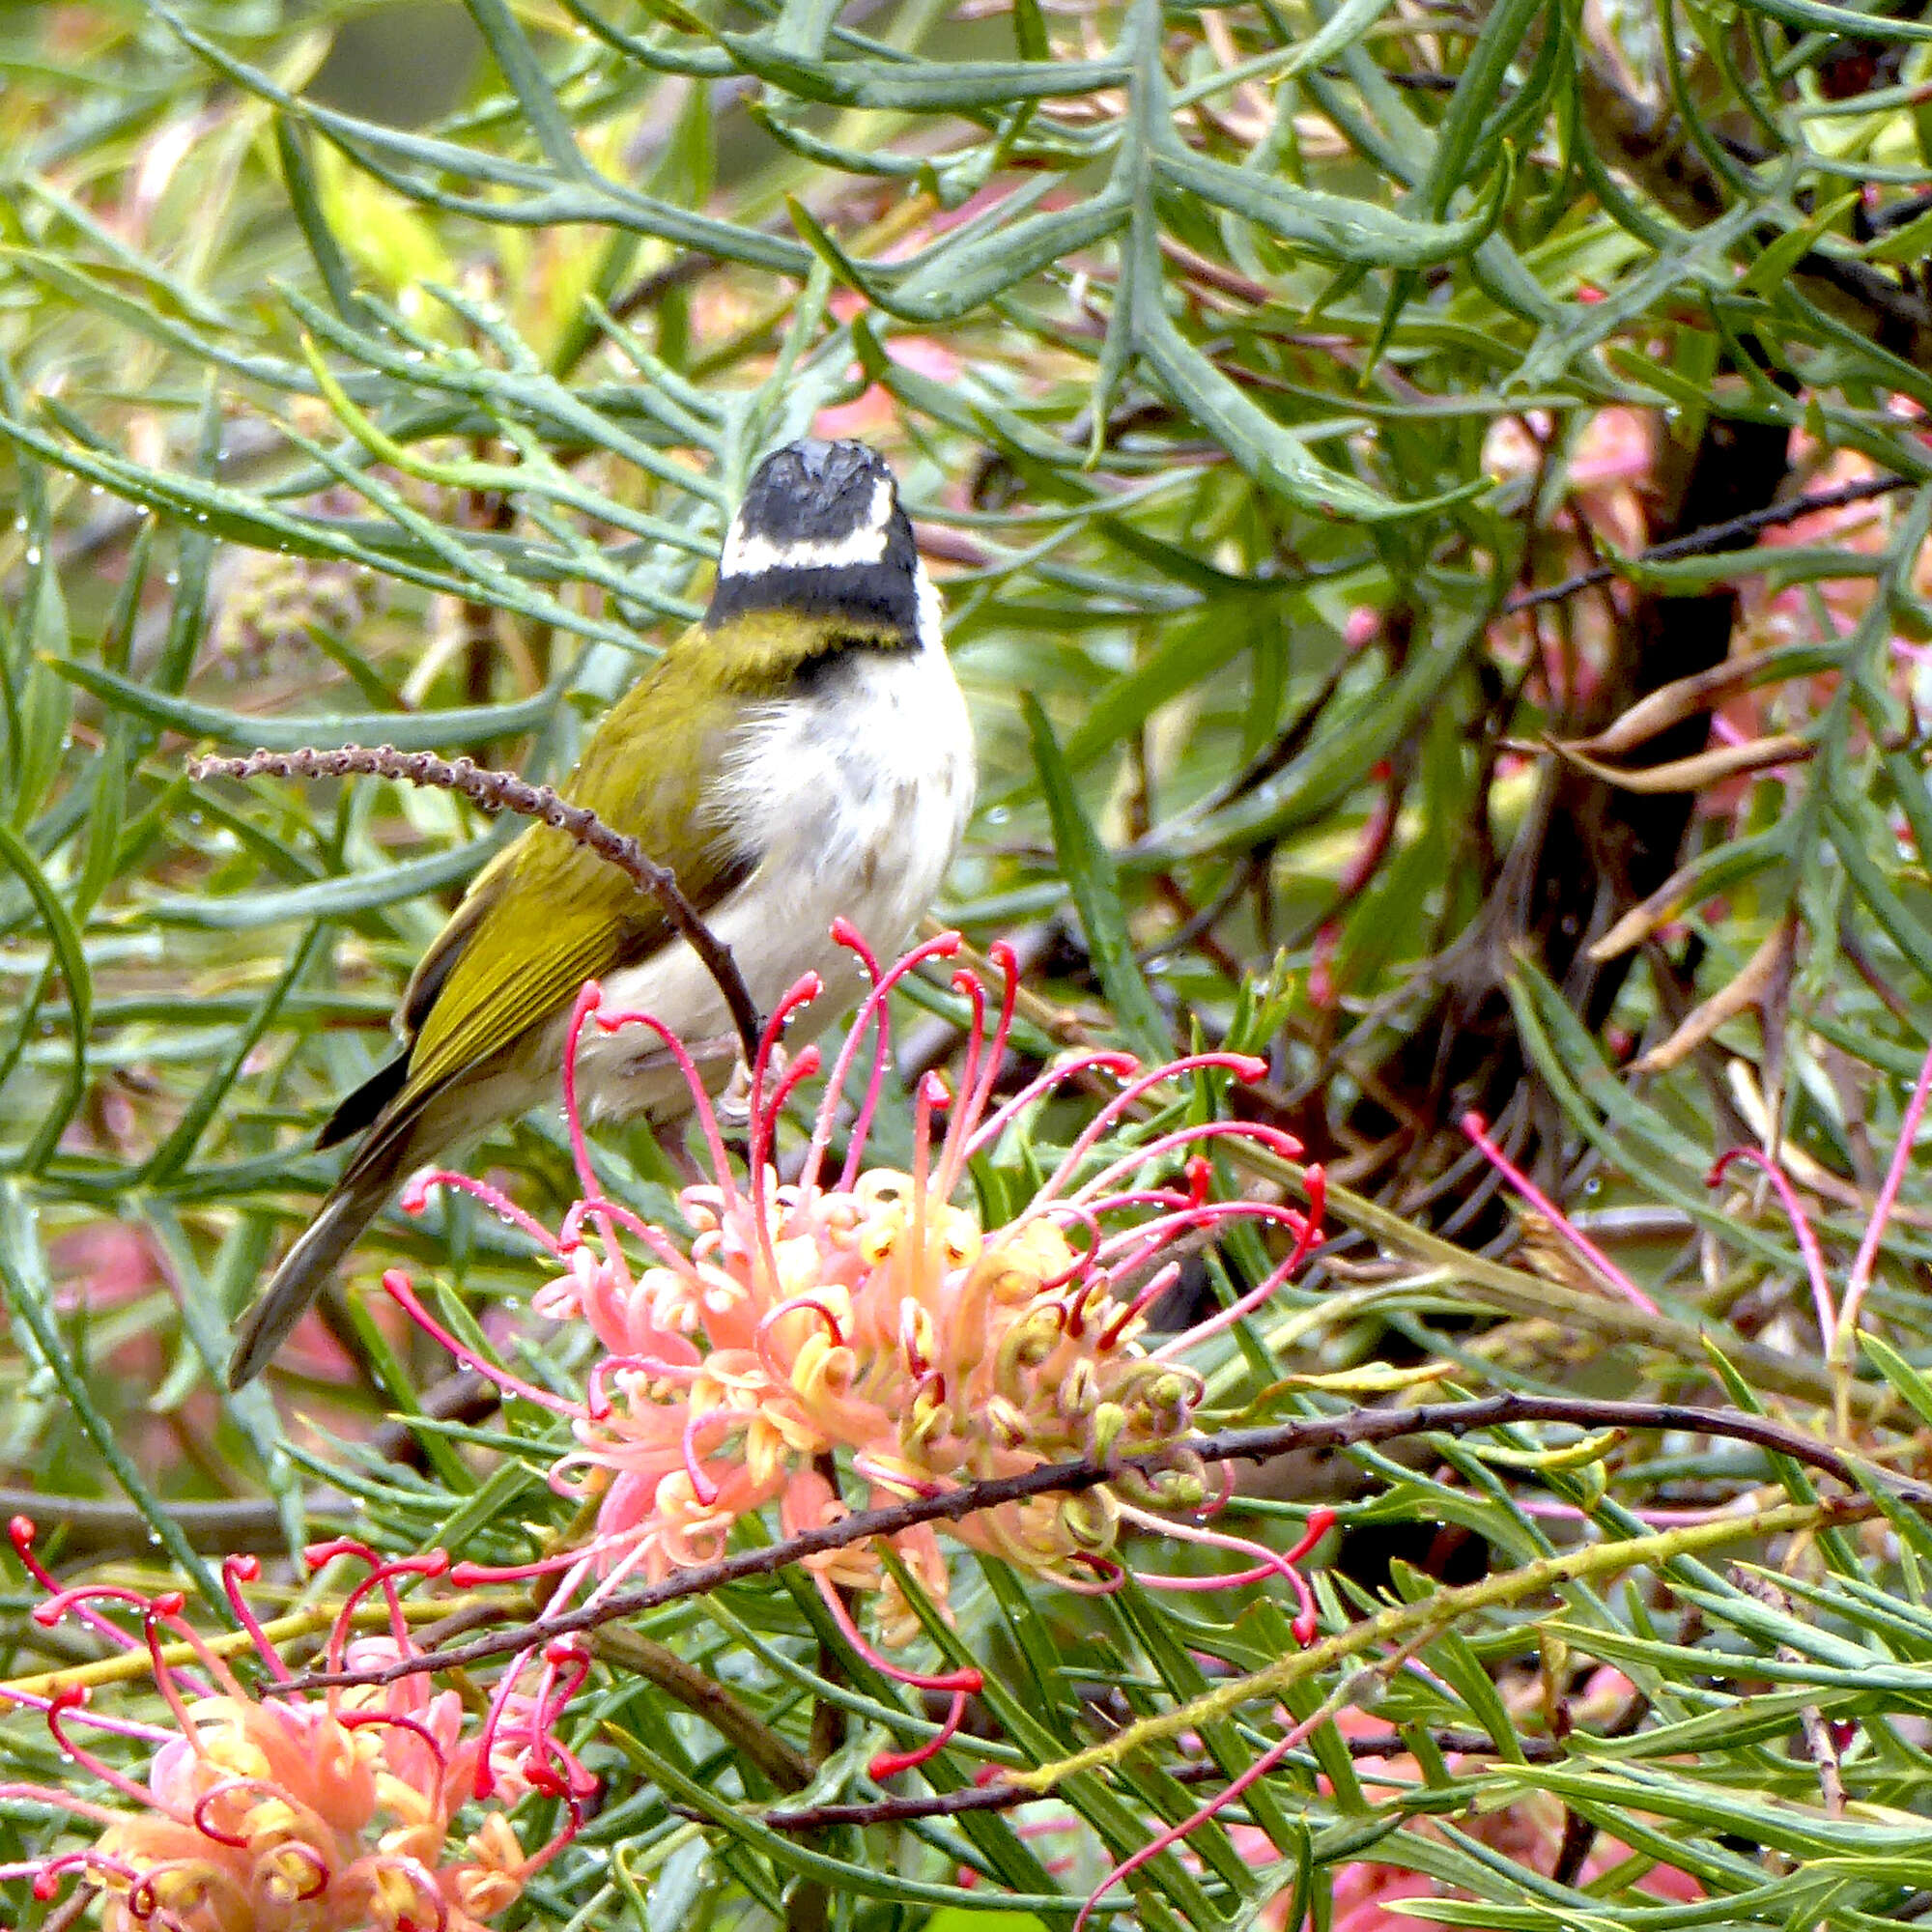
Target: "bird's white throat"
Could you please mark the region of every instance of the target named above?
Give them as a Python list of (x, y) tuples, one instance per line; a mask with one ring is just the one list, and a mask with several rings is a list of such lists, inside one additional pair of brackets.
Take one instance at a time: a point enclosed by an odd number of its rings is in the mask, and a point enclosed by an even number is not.
[[(963, 834), (976, 789), (974, 748), (967, 709), (940, 641), (937, 596), (920, 570), (921, 641), (902, 651), (850, 648), (799, 693), (755, 706), (735, 732), (702, 810), (743, 850), (760, 855), (753, 873), (711, 912), (708, 923), (736, 958), (755, 1004), (767, 1013), (806, 971), (816, 971), (829, 987), (810, 1018), (822, 1026), (860, 990), (855, 961), (829, 938), (834, 918), (851, 920), (884, 960), (899, 952), (931, 904)], [(606, 997), (615, 1006), (647, 1010), (693, 1042), (728, 1032), (723, 1003), (708, 976), (682, 942), (608, 980)], [(622, 1115), (658, 1104), (647, 1092), (630, 1092), (646, 1041), (632, 1034), (586, 1040), (579, 1069), (595, 1113)]]

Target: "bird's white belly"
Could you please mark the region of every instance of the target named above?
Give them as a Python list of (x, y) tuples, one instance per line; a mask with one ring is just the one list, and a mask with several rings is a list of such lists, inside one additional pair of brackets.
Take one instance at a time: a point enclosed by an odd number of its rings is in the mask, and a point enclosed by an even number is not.
[[(802, 975), (815, 970), (827, 990), (793, 1029), (792, 1039), (821, 1028), (858, 997), (864, 982), (851, 953), (831, 941), (830, 926), (840, 915), (855, 924), (885, 962), (897, 954), (933, 899), (964, 831), (975, 788), (973, 742), (964, 703), (942, 651), (932, 644), (897, 654), (855, 650), (810, 693), (762, 706), (744, 727), (707, 797), (706, 815), (732, 825), (737, 843), (763, 856), (751, 876), (708, 914), (707, 923), (730, 950), (761, 1012), (768, 1014)], [(694, 1048), (708, 1043), (707, 1084), (720, 1085), (738, 1057), (724, 1000), (696, 956), (681, 941), (607, 980), (605, 1008), (649, 1011)], [(632, 1028), (612, 1037), (587, 1032), (579, 1059), (580, 1079), (594, 1117), (680, 1111), (681, 1088), (643, 1030)]]

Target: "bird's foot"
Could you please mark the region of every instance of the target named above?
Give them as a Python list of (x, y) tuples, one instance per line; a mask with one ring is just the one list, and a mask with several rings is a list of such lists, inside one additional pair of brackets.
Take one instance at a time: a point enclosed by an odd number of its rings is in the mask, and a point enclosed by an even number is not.
[[(747, 1139), (753, 1115), (752, 1071), (741, 1056), (716, 1104), (716, 1116), (721, 1129), (726, 1137), (736, 1140)], [(782, 1045), (774, 1044), (766, 1055), (765, 1089), (761, 1103), (767, 1106), (782, 1083), (790, 1059)]]

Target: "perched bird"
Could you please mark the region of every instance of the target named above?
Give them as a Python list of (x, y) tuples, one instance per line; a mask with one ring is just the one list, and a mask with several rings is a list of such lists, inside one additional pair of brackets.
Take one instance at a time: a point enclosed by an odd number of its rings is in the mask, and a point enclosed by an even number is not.
[[(940, 601), (923, 568), (889, 466), (864, 443), (802, 439), (760, 464), (725, 536), (709, 611), (603, 719), (563, 792), (673, 870), (684, 894), (734, 955), (761, 1011), (810, 969), (835, 992), (858, 990), (854, 962), (828, 935), (841, 913), (885, 955), (900, 948), (931, 902), (963, 832), (976, 784), (971, 724), (942, 643)], [(343, 1101), (318, 1136), (322, 1148), (362, 1136), (341, 1179), (240, 1326), (229, 1378), (237, 1388), (258, 1374), (405, 1175), (493, 1124), (557, 1097), (566, 1017), (583, 981), (599, 979), (614, 1006), (650, 1011), (688, 1042), (704, 1042), (706, 1077), (723, 1087), (739, 1055), (722, 995), (695, 954), (627, 876), (555, 829), (534, 825), (484, 869), (411, 978), (396, 1020), (403, 1050)], [(676, 1121), (692, 1103), (661, 1048), (635, 1029), (583, 1039), (579, 1087), (593, 1117)]]

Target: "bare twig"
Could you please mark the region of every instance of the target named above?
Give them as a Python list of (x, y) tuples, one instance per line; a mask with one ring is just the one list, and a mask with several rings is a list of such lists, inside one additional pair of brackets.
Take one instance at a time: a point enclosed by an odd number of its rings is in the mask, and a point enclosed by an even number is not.
[[(1723, 550), (1739, 539), (1768, 528), (1783, 526), (1812, 513), (1849, 506), (1915, 487), (1910, 479), (1891, 475), (1862, 479), (1830, 490), (1801, 496), (1789, 501), (1698, 528), (1647, 550), (1629, 560), (1634, 565), (1660, 563)], [(1600, 565), (1547, 586), (1516, 593), (1502, 604), (1503, 614), (1512, 614), (1538, 605), (1564, 600), (1620, 575), (1617, 565)]]
[(261, 751), (240, 757), (207, 756), (189, 762), (188, 775), (198, 781), (216, 776), (246, 779), (258, 776), (314, 779), (367, 775), (461, 793), (489, 811), (507, 810), (550, 825), (622, 871), (658, 902), (671, 925), (689, 944), (718, 986), (730, 1012), (748, 1066), (755, 1061), (764, 1024), (729, 949), (714, 934), (681, 890), (674, 873), (646, 855), (637, 841), (606, 825), (590, 809), (569, 803), (548, 785), (536, 785), (508, 773), (480, 767), (468, 757), (446, 760), (428, 753), (404, 753), (386, 746), (372, 748), (350, 746), (332, 750)]
[(726, 1687), (661, 1642), (630, 1630), (606, 1628), (595, 1634), (591, 1645), (594, 1656), (652, 1682), (718, 1731), (780, 1791), (801, 1791), (810, 1783), (815, 1769), (814, 1762), (765, 1723)]
[[(762, 1812), (760, 1822), (779, 1831), (800, 1832), (844, 1825), (865, 1827), (1008, 1808), (1042, 1800), (1037, 1792), (997, 1782), (918, 1797), (897, 1797), (864, 1803), (838, 1804)], [(1376, 1760), (1406, 1756), (1411, 1745), (1401, 1733), (1391, 1732), (1340, 1738), (1339, 1742), (1352, 1759)], [(1478, 1731), (1441, 1730), (1431, 1733), (1433, 1744), (1445, 1754), (1496, 1756), (1500, 1749), (1491, 1737)], [(1208, 1782), (1223, 1773), (1213, 1762), (1199, 1760), (1163, 1767), (1163, 1776), (1186, 1786)], [(1562, 1747), (1550, 1738), (1520, 1738), (1515, 1742), (1528, 1763), (1554, 1763), (1562, 1760)]]
[[(1816, 1766), (1826, 1816), (1836, 1821), (1844, 1816), (1846, 1798), (1841, 1770), (1840, 1754), (1830, 1725), (1818, 1706), (1807, 1704), (1800, 1708), (1799, 1717), (1807, 1750)], [(1743, 1567), (1732, 1568), (1732, 1581), (1747, 1594), (1786, 1618), (1791, 1615), (1790, 1598), (1772, 1578)], [(1780, 1662), (1804, 1664), (1808, 1661), (1803, 1652), (1789, 1643), (1778, 1643), (1774, 1654)]]
[[(150, 1554), (153, 1531), (147, 1518), (131, 1503), (117, 1498), (87, 1498), (63, 1495), (40, 1489), (0, 1486), (0, 1519), (29, 1515), (49, 1543), (60, 1532), (59, 1558), (114, 1558)], [(273, 1498), (237, 1498), (231, 1499), (170, 1501), (163, 1506), (194, 1549), (209, 1554), (235, 1552), (270, 1553), (286, 1548), (286, 1532)]]
[[(413, 1674), (487, 1662), (574, 1633), (603, 1626), (755, 1576), (769, 1575), (803, 1559), (933, 1522), (952, 1521), (1041, 1494), (1082, 1492), (1115, 1481), (1130, 1470), (1151, 1478), (1170, 1465), (1170, 1451), (1109, 1462), (1058, 1463), (848, 1515), (780, 1541), (679, 1571), (663, 1580), (502, 1632), (452, 1650), (427, 1651), (368, 1670), (314, 1673), (268, 1688), (276, 1694), (343, 1686), (386, 1684)], [(1514, 1424), (1549, 1421), (1585, 1428), (1698, 1433), (1747, 1442), (1832, 1475), (1855, 1489), (1882, 1481), (1889, 1495), (1932, 1517), (1932, 1484), (1890, 1476), (1826, 1442), (1762, 1416), (1671, 1403), (1643, 1403), (1508, 1393), (1476, 1400), (1393, 1408), (1369, 1408), (1192, 1438), (1185, 1447), (1206, 1462), (1263, 1462), (1296, 1451), (1359, 1446), (1437, 1432), (1456, 1435)]]

